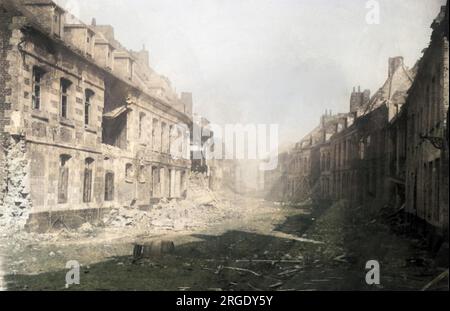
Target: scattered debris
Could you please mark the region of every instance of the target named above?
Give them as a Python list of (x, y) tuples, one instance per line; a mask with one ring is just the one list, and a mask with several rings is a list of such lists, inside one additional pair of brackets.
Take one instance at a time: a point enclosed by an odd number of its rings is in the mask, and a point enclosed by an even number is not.
[(422, 291), (426, 291), (427, 290), (447, 277), (448, 279), (449, 273), (449, 269), (446, 270), (440, 274), (430, 282), (427, 284), (422, 288)]
[(348, 263), (348, 261), (346, 259), (346, 254), (341, 254), (343, 255), (340, 255), (334, 258), (333, 260), (344, 263)]
[(259, 277), (261, 276), (261, 274), (254, 271), (248, 269), (235, 267), (225, 266), (219, 265), (215, 273), (218, 274), (224, 269), (232, 270), (236, 271), (247, 272)]
[(80, 232), (87, 233), (91, 233), (93, 232), (93, 228), (91, 224), (87, 222), (83, 224), (82, 224), (79, 229)]
[(283, 285), (283, 282), (279, 282), (275, 283), (269, 286), (269, 288), (275, 288), (279, 287)]
[(282, 276), (298, 272), (300, 269), (298, 268), (294, 268), (296, 269), (286, 270), (277, 274), (280, 276)]
[(155, 256), (160, 256), (164, 254), (173, 253), (175, 247), (173, 241), (160, 240), (156, 241), (153, 241), (145, 245), (139, 245), (141, 244), (134, 245), (133, 250), (133, 259), (147, 258)]

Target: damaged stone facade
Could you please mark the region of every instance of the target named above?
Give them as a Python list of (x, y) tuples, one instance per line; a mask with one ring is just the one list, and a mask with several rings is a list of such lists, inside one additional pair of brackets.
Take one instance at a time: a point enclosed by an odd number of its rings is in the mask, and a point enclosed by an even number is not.
[(388, 78), (374, 95), (370, 97), (370, 90), (353, 89), (349, 102), (349, 112), (334, 115), (327, 113), (321, 118), (320, 125), (298, 143), (290, 153), (290, 167), (288, 171), (285, 200), (292, 202), (300, 202), (310, 198), (314, 200), (337, 200), (346, 199), (352, 204), (361, 204), (365, 202), (377, 200), (381, 202), (385, 199), (384, 192), (386, 180), (386, 162), (387, 158), (386, 135), (386, 129), (389, 119), (394, 117), (405, 102), (407, 91), (413, 82), (414, 70), (409, 69), (404, 65), (402, 57), (393, 57), (388, 60)]
[[(283, 197), (275, 199), (287, 202), (300, 201), (310, 198), (314, 200), (347, 200), (352, 205), (362, 205), (383, 206), (392, 208), (395, 212), (404, 211), (413, 219), (419, 220), (420, 228), (426, 228), (432, 235), (448, 238), (448, 102), (449, 84), (448, 5), (443, 7), (432, 25), (433, 31), (430, 45), (425, 51), (421, 60), (411, 69), (405, 66), (402, 57), (393, 57), (388, 60), (388, 76), (385, 82), (371, 98), (369, 90), (353, 89), (350, 99), (350, 113), (342, 115), (343, 122), (341, 128), (335, 119), (329, 122), (338, 126), (330, 136), (323, 136), (322, 140), (315, 140), (313, 135), (309, 134), (290, 151), (283, 154), (288, 156), (279, 169), (269, 173), (265, 180), (270, 182), (269, 187), (280, 189), (280, 184), (284, 186)], [(320, 132), (324, 127), (323, 118), (321, 124), (313, 133)], [(313, 162), (320, 158), (319, 166)], [(313, 149), (319, 149), (318, 153)]]
[(264, 180), (265, 188), (267, 193), (266, 197), (271, 198), (276, 201), (301, 202), (312, 197), (323, 198), (327, 197), (325, 187), (321, 193), (322, 186), (328, 184), (328, 176), (322, 175), (327, 169), (325, 162), (330, 163), (329, 141), (332, 136), (346, 128), (348, 124), (352, 119), (352, 114), (341, 113), (335, 114), (327, 110), (321, 118), (319, 126), (309, 133), (291, 149), (279, 154), (278, 157), (278, 167), (274, 170), (265, 172)]
[(189, 140), (192, 123), (192, 96), (177, 96), (167, 78), (159, 75), (149, 65), (149, 56), (145, 48), (138, 52), (128, 50), (115, 40), (113, 28), (108, 25), (84, 24), (51, 1), (19, 1), (1, 0), (0, 5), (1, 78), (0, 83), (0, 135), (3, 150), (0, 155), (1, 173), (1, 208), (0, 223), (9, 222), (19, 226), (26, 222), (30, 230), (44, 231), (56, 226), (74, 226), (100, 217), (104, 210), (117, 206), (146, 206), (162, 198), (180, 198), (185, 195), (191, 164), (189, 157)]
[(405, 180), (406, 184), (405, 195), (405, 208), (408, 214), (419, 220), (420, 226), (424, 225), (434, 231), (438, 235), (448, 236), (448, 151), (448, 136), (449, 80), (449, 54), (448, 19), (449, 11), (447, 6), (443, 7), (431, 26), (433, 30), (430, 44), (418, 64), (416, 79), (409, 91), (404, 113), (406, 117), (406, 144), (403, 148), (406, 156)]

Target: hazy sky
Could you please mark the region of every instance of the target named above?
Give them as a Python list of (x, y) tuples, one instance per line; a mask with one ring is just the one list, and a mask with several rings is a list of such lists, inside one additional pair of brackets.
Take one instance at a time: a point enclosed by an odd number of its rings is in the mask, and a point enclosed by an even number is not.
[(194, 95), (194, 110), (217, 123), (280, 123), (281, 141), (296, 141), (318, 124), (320, 115), (327, 109), (343, 112), (348, 111), (349, 96), (353, 85), (368, 88), (374, 93), (386, 78), (388, 57), (402, 55), (410, 68), (414, 65), (429, 42), (431, 23), (446, 0), (380, 0), (380, 25), (366, 24), (367, 0), (128, 0), (59, 0), (58, 3), (71, 8), (87, 23), (95, 16), (98, 24), (110, 24), (114, 26), (117, 39), (128, 48), (139, 50), (144, 43), (150, 52), (151, 66), (160, 73), (169, 77), (178, 92), (191, 91)]

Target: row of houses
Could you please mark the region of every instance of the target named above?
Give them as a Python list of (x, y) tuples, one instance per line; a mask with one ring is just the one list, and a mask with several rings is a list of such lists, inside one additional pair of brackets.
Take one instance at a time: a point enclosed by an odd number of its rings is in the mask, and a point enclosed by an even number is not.
[(167, 78), (155, 72), (149, 65), (149, 52), (145, 49), (134, 51), (127, 49), (115, 39), (113, 26), (97, 24), (95, 20), (88, 26), (52, 1), (46, 0), (0, 0), (0, 225), (27, 226), (32, 230), (46, 230), (62, 223), (66, 226), (99, 217), (108, 208), (126, 205), (145, 206), (160, 198), (182, 198), (186, 192), (186, 184), (191, 168), (189, 151), (192, 128), (192, 95), (188, 93), (177, 94)]
[(372, 97), (369, 90), (354, 89), (350, 98), (349, 112), (337, 114), (327, 112), (321, 117), (320, 124), (290, 150), (279, 155), (279, 168), (266, 174), (266, 186), (269, 190), (268, 197), (280, 201), (297, 202), (309, 199), (334, 201), (344, 199), (355, 205), (371, 204), (379, 206), (390, 205), (393, 209), (406, 211), (408, 216), (438, 235), (446, 236), (448, 231), (448, 74), (448, 5), (443, 7), (431, 26), (433, 31), (430, 44), (413, 68), (406, 67), (402, 57), (389, 58), (387, 80)]

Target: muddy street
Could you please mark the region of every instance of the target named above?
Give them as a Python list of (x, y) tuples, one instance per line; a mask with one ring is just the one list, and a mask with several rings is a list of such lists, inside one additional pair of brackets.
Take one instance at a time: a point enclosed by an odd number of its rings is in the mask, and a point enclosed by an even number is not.
[[(355, 220), (353, 212), (350, 224), (345, 211), (347, 207), (343, 203), (330, 206), (315, 207), (308, 205), (293, 207), (279, 206), (263, 201), (247, 201), (246, 204), (258, 204), (258, 208), (245, 209), (244, 217), (223, 219), (220, 223), (205, 229), (188, 232), (168, 232), (157, 235), (143, 235), (115, 237), (108, 241), (87, 236), (83, 237), (50, 239), (39, 243), (15, 240), (5, 258), (9, 272), (4, 277), (9, 290), (65, 290), (66, 263), (72, 259), (80, 263), (80, 285), (70, 285), (69, 290), (245, 290), (278, 290), (282, 291), (305, 290), (373, 290), (396, 289), (420, 289), (440, 271), (418, 241), (397, 236), (389, 231), (386, 226), (373, 222), (369, 224)], [(133, 248), (136, 243), (145, 244), (161, 240), (174, 242), (174, 252), (151, 254), (142, 258), (133, 258)], [(381, 262), (381, 285), (368, 285), (365, 281), (365, 262), (375, 258)], [(414, 262), (412, 258), (421, 258), (420, 263)]]

